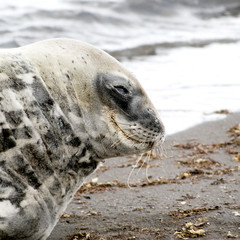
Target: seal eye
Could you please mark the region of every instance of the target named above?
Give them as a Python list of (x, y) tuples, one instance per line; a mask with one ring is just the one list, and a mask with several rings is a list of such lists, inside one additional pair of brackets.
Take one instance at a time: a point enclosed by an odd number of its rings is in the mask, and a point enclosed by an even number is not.
[(130, 92), (124, 87), (119, 85), (118, 86), (114, 86), (115, 90), (118, 90), (116, 91), (122, 95), (126, 95)]

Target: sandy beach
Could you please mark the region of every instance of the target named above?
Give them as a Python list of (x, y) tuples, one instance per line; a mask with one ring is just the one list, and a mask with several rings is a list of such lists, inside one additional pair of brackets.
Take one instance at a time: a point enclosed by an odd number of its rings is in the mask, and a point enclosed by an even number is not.
[[(151, 240), (160, 239), (189, 239), (197, 237), (204, 239), (240, 239), (240, 193), (239, 189), (240, 179), (240, 113), (229, 114), (224, 120), (205, 123), (168, 137), (164, 146), (165, 157), (152, 154), (148, 162), (140, 161), (130, 178), (129, 174), (138, 156), (132, 156), (125, 158), (108, 159), (86, 182), (76, 195), (50, 236), (48, 240), (67, 240), (90, 239), (94, 240), (129, 239), (147, 239)], [(131, 187), (128, 187), (128, 177)]]
[[(240, 80), (239, 62), (240, 56), (240, 0), (83, 0), (56, 0), (52, 1), (36, 0), (7, 0), (0, 3), (0, 21), (1, 29), (0, 48), (5, 49), (21, 47), (42, 40), (54, 38), (69, 38), (86, 42), (104, 50), (121, 62), (139, 81), (159, 113), (168, 133), (167, 137), (160, 155), (145, 156), (137, 163), (139, 156), (131, 156), (123, 158), (107, 159), (94, 174), (90, 175), (68, 207), (51, 234), (48, 240), (121, 240), (189, 239), (196, 238), (209, 240), (216, 239), (240, 239), (240, 129)], [(222, 112), (227, 118), (222, 119), (221, 109), (236, 113)], [(73, 57), (80, 57), (83, 53), (76, 52)], [(69, 70), (65, 64), (60, 72)], [(130, 174), (135, 164), (136, 169)], [(60, 95), (56, 99), (63, 99)], [(51, 56), (53, 51), (49, 49)]]

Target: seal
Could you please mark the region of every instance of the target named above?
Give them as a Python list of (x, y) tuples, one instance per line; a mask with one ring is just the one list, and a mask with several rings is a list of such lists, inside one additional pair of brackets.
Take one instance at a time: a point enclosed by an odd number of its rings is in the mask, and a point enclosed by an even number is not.
[(42, 240), (47, 239), (57, 222), (85, 178), (96, 169), (99, 162), (106, 158), (121, 156), (149, 151), (163, 142), (164, 138), (164, 127), (156, 111), (136, 78), (123, 67), (120, 63), (105, 52), (85, 43), (76, 40), (64, 39), (52, 39), (13, 49), (0, 50), (0, 239), (29, 239)]

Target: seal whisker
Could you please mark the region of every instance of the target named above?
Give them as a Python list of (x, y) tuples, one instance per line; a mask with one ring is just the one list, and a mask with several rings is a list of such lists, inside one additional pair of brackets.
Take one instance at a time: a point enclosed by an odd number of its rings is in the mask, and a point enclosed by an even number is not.
[[(123, 138), (121, 139), (119, 139), (112, 144), (111, 147), (115, 147), (118, 143), (119, 145), (121, 141), (125, 139)], [(138, 134), (134, 133), (130, 135), (127, 135), (125, 136), (126, 138), (131, 140), (131, 137), (138, 136), (136, 135)]]
[(156, 146), (157, 147), (153, 149), (155, 150), (157, 155), (160, 157), (166, 157), (167, 156), (166, 151), (166, 149), (163, 144), (160, 144)]
[(147, 163), (145, 175), (148, 182), (150, 182), (149, 176), (148, 175), (148, 171), (150, 164), (150, 159), (152, 154), (152, 150), (149, 152), (148, 153)]
[(118, 124), (130, 126), (132, 125), (128, 123), (125, 123), (117, 121)]
[(130, 183), (130, 179), (133, 172), (137, 166), (139, 162), (142, 158), (144, 154), (143, 152), (137, 160), (135, 164), (131, 166), (133, 167), (132, 168), (128, 176), (127, 183), (128, 187), (131, 189)]
[[(137, 172), (138, 175), (140, 171), (141, 170), (145, 163), (147, 163), (145, 172), (145, 176), (148, 182), (150, 182), (150, 180), (148, 176), (148, 171), (150, 160), (150, 158), (152, 154), (152, 150), (150, 151), (149, 151), (145, 153), (146, 155), (146, 157), (144, 158), (142, 163)], [(138, 161), (137, 162), (135, 166), (136, 169), (138, 165), (138, 164), (142, 158)]]
[(138, 174), (140, 170), (141, 170), (144, 165), (144, 163), (145, 163), (148, 156), (148, 152), (144, 154), (146, 154), (146, 157), (144, 158), (142, 163), (138, 170), (137, 174)]
[(121, 127), (122, 130), (126, 131), (130, 131), (138, 129), (141, 129), (139, 128), (138, 128), (134, 126), (133, 127), (127, 128), (123, 128)]
[(118, 144), (120, 144), (121, 140), (122, 139), (120, 139), (116, 140), (113, 144), (112, 143), (110, 147), (113, 148)]

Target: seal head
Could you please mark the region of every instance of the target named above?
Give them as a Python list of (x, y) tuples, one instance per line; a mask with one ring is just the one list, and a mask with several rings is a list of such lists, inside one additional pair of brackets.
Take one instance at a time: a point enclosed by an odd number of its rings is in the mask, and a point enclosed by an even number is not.
[[(24, 47), (23, 50), (24, 55), (29, 57), (34, 65), (36, 65), (50, 93), (71, 122), (75, 130), (79, 132), (84, 142), (89, 140), (97, 157), (101, 159), (137, 153), (141, 153), (149, 150), (161, 144), (164, 140), (165, 132), (163, 125), (156, 110), (138, 81), (133, 74), (127, 70), (114, 58), (105, 52), (92, 46), (92, 45), (68, 39), (56, 39), (52, 40), (48, 40)], [(78, 108), (81, 113), (81, 117), (74, 111), (73, 102)], [(81, 127), (78, 123), (82, 122)]]
[(108, 124), (107, 125), (110, 132), (112, 131), (112, 136), (116, 138), (109, 148), (112, 148), (120, 153), (119, 155), (131, 153), (138, 153), (143, 151), (147, 151), (151, 149), (162, 142), (164, 138), (164, 127), (155, 110), (149, 101), (146, 94), (136, 81), (125, 77), (111, 74), (98, 74), (95, 80), (96, 90), (102, 106), (102, 112), (104, 112), (105, 120)]

